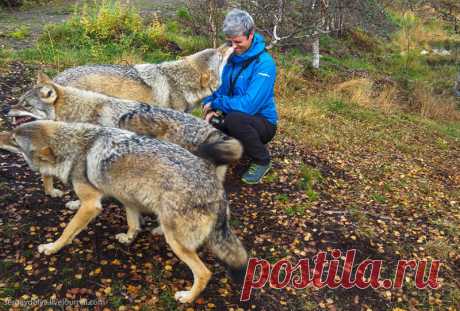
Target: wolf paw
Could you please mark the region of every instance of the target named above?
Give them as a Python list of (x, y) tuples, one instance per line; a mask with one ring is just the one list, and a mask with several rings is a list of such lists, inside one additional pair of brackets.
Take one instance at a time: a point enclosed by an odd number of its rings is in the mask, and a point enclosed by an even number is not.
[(193, 302), (195, 297), (194, 298), (191, 291), (179, 291), (175, 293), (175, 299), (182, 303), (189, 303)]
[(151, 234), (155, 236), (163, 235), (164, 234), (162, 229), (161, 226), (159, 226), (151, 230)]
[(70, 209), (71, 210), (75, 210), (79, 208), (80, 206), (80, 201), (78, 200), (74, 200), (76, 201), (70, 201), (65, 204), (66, 208)]
[(52, 189), (51, 191), (47, 193), (50, 196), (54, 198), (62, 197), (64, 194), (64, 192), (58, 189)]
[(125, 233), (119, 233), (121, 234), (117, 234), (115, 237), (120, 243), (125, 244), (130, 244), (133, 240), (134, 239), (127, 234)]
[(51, 243), (47, 244), (42, 244), (38, 246), (38, 251), (39, 253), (43, 253), (46, 255), (50, 255), (55, 253), (59, 250), (55, 247), (55, 243)]

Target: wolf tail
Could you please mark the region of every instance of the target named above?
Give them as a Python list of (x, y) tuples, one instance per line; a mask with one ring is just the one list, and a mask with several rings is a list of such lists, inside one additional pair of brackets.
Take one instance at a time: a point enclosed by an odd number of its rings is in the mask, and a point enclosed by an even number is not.
[(221, 140), (210, 143), (205, 143), (199, 146), (197, 153), (197, 155), (203, 158), (209, 159), (217, 165), (226, 165), (232, 162), (236, 161), (240, 159), (243, 153), (243, 148), (241, 144), (237, 139), (226, 136)]
[(239, 239), (231, 230), (229, 223), (229, 210), (228, 203), (225, 202), (226, 207), (222, 209), (218, 215), (217, 221), (215, 226), (208, 241), (208, 245), (212, 252), (222, 261), (226, 264), (229, 274), (235, 284), (240, 285), (243, 283), (246, 271), (248, 258), (246, 250)]

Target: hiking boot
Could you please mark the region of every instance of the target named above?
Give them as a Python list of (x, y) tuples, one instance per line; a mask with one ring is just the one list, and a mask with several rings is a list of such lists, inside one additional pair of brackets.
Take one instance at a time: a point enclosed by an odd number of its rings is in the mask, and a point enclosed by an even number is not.
[(262, 179), (270, 169), (271, 167), (271, 161), (269, 164), (265, 165), (260, 165), (255, 163), (251, 163), (247, 171), (243, 174), (242, 179), (243, 182), (247, 184), (255, 184), (260, 183)]

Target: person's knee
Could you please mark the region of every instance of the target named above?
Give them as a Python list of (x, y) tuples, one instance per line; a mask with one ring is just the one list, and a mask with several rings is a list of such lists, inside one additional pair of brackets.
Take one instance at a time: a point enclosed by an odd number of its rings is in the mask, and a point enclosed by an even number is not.
[(228, 129), (233, 128), (237, 128), (244, 122), (242, 122), (244, 119), (246, 115), (244, 113), (238, 112), (229, 112), (225, 117), (225, 124), (227, 128)]
[(246, 118), (245, 114), (238, 112), (231, 112), (225, 116), (224, 126), (226, 131), (229, 135), (239, 139), (241, 139), (245, 132), (247, 132), (248, 128), (248, 123), (244, 122), (245, 116)]

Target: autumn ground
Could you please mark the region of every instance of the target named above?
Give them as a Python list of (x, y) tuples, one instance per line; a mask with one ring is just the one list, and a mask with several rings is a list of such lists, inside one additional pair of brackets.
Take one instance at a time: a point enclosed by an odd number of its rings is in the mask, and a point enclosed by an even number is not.
[[(232, 213), (232, 226), (252, 256), (265, 259), (272, 263), (285, 258), (293, 264), (304, 258), (312, 259), (321, 251), (357, 249), (356, 264), (365, 259), (379, 259), (384, 260), (382, 278), (392, 278), (399, 259), (441, 259), (440, 289), (417, 289), (414, 285), (413, 273), (409, 273), (402, 289), (291, 289), (256, 289), (248, 303), (240, 302), (240, 288), (234, 287), (226, 275), (223, 267), (206, 249), (199, 253), (214, 273), (209, 285), (194, 305), (179, 305), (174, 300), (174, 292), (191, 285), (192, 276), (188, 268), (176, 258), (161, 237), (152, 237), (148, 231), (142, 233), (131, 246), (120, 245), (114, 238), (114, 234), (127, 230), (124, 212), (116, 202), (106, 201), (103, 213), (70, 245), (57, 254), (49, 257), (37, 253), (37, 245), (57, 238), (74, 213), (63, 206), (74, 197), (68, 186), (58, 185), (68, 193), (62, 200), (45, 196), (39, 176), (31, 171), (21, 158), (2, 151), (0, 160), (0, 309), (10, 309), (6, 301), (39, 299), (100, 300), (94, 309), (127, 310), (135, 309), (150, 310), (224, 310), (228, 309), (285, 310), (460, 310), (460, 177), (459, 173), (460, 132), (458, 123), (434, 121), (392, 107), (376, 105), (382, 92), (365, 94), (366, 100), (354, 93), (352, 101), (330, 89), (346, 88), (342, 82), (353, 81), (350, 88), (358, 89), (370, 81), (374, 88), (379, 88), (379, 81), (392, 81), (388, 76), (372, 78), (365, 71), (336, 74), (324, 87), (324, 79), (315, 86), (315, 74), (296, 82), (281, 59), (277, 59), (280, 68), (277, 91), (280, 116), (279, 132), (270, 146), (273, 156), (273, 169), (263, 184), (250, 187), (239, 183), (238, 175), (244, 168), (244, 161), (231, 169), (226, 182)], [(19, 96), (32, 85), (39, 65), (8, 60), (0, 69), (0, 109), (15, 103)], [(154, 218), (147, 218), (146, 229), (156, 226)], [(6, 118), (2, 115), (0, 128), (10, 128)], [(297, 89), (296, 93), (286, 95), (285, 89)], [(402, 97), (414, 96), (406, 92)]]
[[(385, 126), (364, 127), (375, 136), (404, 134), (400, 140), (409, 150), (370, 137), (366, 132), (345, 147), (338, 142), (315, 147), (299, 142), (289, 129), (290, 120), (287, 114), (271, 147), (274, 158), (274, 169), (262, 185), (250, 187), (241, 185), (236, 176), (243, 165), (233, 168), (226, 183), (232, 210), (232, 224), (252, 256), (266, 259), (273, 263), (287, 257), (294, 265), (300, 258), (311, 258), (320, 251), (357, 249), (357, 259), (384, 259), (385, 276), (390, 277), (398, 259), (441, 259), (442, 263), (440, 275), (442, 287), (436, 290), (417, 290), (409, 277), (401, 290), (286, 289), (278, 290), (270, 289), (256, 290), (248, 303), (239, 302), (240, 289), (232, 286), (219, 263), (206, 250), (200, 254), (215, 273), (209, 285), (195, 305), (179, 306), (172, 297), (175, 290), (191, 285), (192, 276), (186, 266), (173, 255), (163, 239), (145, 232), (129, 247), (120, 245), (113, 236), (127, 228), (123, 210), (114, 202), (107, 202), (103, 213), (69, 246), (56, 255), (47, 257), (36, 252), (38, 244), (56, 239), (74, 213), (62, 207), (72, 196), (71, 191), (63, 200), (45, 197), (38, 175), (30, 171), (21, 158), (5, 152), (0, 153), (0, 222), (1, 296), (24, 300), (36, 298), (101, 299), (103, 307), (115, 309), (125, 306), (130, 309), (223, 309), (238, 308), (262, 310), (391, 310), (396, 307), (420, 310), (453, 310), (458, 306), (459, 266), (459, 161), (460, 147), (457, 141), (425, 129), (408, 120), (398, 123), (398, 130), (389, 123)], [(2, 70), (0, 82), (0, 98), (2, 106), (13, 104), (31, 82), (35, 68), (29, 68), (19, 63), (14, 63)], [(328, 116), (338, 125), (342, 117), (336, 108)], [(355, 127), (363, 128), (362, 120), (356, 119)], [(148, 218), (147, 227), (152, 229), (155, 221)], [(350, 134), (343, 130), (344, 138)]]

